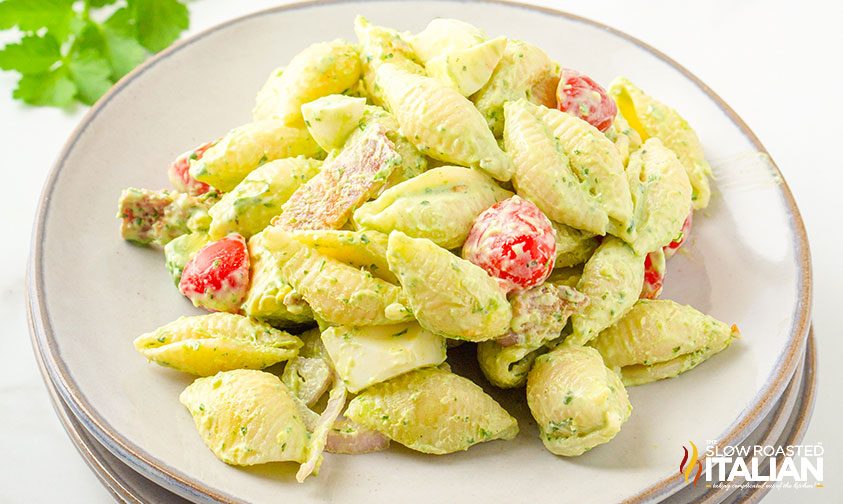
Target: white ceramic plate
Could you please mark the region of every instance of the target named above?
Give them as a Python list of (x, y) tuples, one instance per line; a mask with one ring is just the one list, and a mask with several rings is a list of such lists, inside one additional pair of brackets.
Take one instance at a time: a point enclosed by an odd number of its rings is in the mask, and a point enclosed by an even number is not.
[[(772, 408), (802, 357), (810, 312), (810, 263), (805, 233), (792, 196), (756, 138), (728, 107), (692, 75), (654, 49), (609, 28), (567, 14), (497, 2), (421, 1), (371, 1), (301, 4), (262, 12), (223, 24), (174, 46), (129, 75), (89, 113), (67, 144), (45, 186), (33, 240), (31, 268), (38, 341), (60, 394), (90, 431), (118, 457), (163, 485), (194, 500), (269, 502), (283, 500), (360, 502), (401, 498), (403, 502), (463, 500), (518, 501), (558, 498), (582, 502), (658, 499), (674, 493), (684, 482), (675, 471), (684, 443), (718, 439), (732, 444), (746, 437)], [(463, 18), (494, 34), (503, 34), (537, 43), (566, 66), (581, 69), (603, 83), (622, 73), (677, 109), (697, 128), (720, 181), (711, 207), (698, 217), (687, 250), (670, 261), (665, 295), (740, 326), (744, 337), (725, 352), (681, 377), (629, 390), (635, 412), (615, 440), (576, 459), (557, 458), (544, 450), (519, 392), (494, 393), (521, 422), (522, 432), (515, 441), (481, 444), (466, 452), (442, 457), (422, 456), (400, 448), (364, 456), (329, 456), (319, 477), (300, 485), (293, 483), (291, 465), (278, 464), (243, 470), (221, 464), (205, 447), (176, 397), (191, 378), (147, 363), (131, 347), (133, 337), (194, 310), (172, 287), (159, 253), (131, 246), (118, 238), (114, 202), (124, 186), (166, 187), (165, 166), (181, 151), (249, 120), (254, 95), (270, 71), (312, 42), (352, 36), (352, 19), (360, 12), (378, 23), (416, 31), (436, 16)]]

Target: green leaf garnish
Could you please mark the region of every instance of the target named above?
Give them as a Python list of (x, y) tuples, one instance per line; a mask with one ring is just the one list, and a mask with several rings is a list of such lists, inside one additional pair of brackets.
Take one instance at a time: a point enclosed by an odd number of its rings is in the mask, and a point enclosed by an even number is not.
[(113, 84), (143, 61), (152, 53), (162, 50), (176, 40), (189, 25), (189, 11), (181, 0), (0, 0), (0, 30), (16, 28), (22, 33), (21, 39), (0, 48), (0, 70), (17, 72), (22, 75), (12, 96), (30, 105), (68, 107), (77, 101), (91, 105), (106, 92)]

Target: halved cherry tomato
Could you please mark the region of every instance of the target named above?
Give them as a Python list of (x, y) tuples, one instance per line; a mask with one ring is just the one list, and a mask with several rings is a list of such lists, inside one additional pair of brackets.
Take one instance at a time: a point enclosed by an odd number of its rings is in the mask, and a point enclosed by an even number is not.
[(200, 159), (203, 155), (205, 151), (216, 143), (216, 141), (212, 141), (203, 144), (190, 151), (184, 153), (177, 158), (171, 165), (168, 171), (168, 177), (175, 189), (181, 192), (186, 192), (193, 195), (199, 195), (207, 193), (210, 189), (210, 186), (193, 178), (189, 173), (190, 161)]
[(663, 250), (657, 250), (646, 255), (644, 263), (644, 281), (640, 295), (641, 299), (654, 299), (658, 297), (662, 291), (666, 268), (665, 259), (665, 255)]
[(689, 213), (689, 214), (683, 224), (679, 236), (666, 246), (664, 248), (665, 256), (668, 258), (675, 254), (678, 249), (684, 244), (690, 232), (693, 221), (693, 211)]
[(616, 104), (601, 86), (588, 76), (571, 69), (563, 69), (557, 89), (557, 105), (559, 109), (586, 121), (604, 133), (612, 124), (617, 114)]
[(498, 279), (502, 288), (507, 291), (526, 289), (541, 284), (552, 272), (556, 256), (555, 233), (550, 221), (534, 203), (516, 196), (492, 205), (477, 217), (462, 250), (463, 257), (487, 271), (490, 275)]
[(180, 292), (190, 299), (195, 306), (202, 307), (213, 311), (238, 312), (241, 304), (248, 291), (249, 285), (249, 257), (246, 242), (241, 235), (233, 233), (221, 239), (210, 243), (198, 251), (185, 265), (179, 285)]

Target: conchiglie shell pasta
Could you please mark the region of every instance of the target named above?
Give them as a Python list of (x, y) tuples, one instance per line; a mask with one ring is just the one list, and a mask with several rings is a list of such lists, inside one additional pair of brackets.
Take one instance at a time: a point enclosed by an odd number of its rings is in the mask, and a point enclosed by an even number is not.
[(234, 129), (208, 149), (200, 159), (191, 161), (190, 173), (195, 179), (208, 184), (223, 192), (229, 192), (252, 171), (263, 163), (283, 158), (299, 156), (316, 157), (323, 153), (304, 127), (291, 127), (278, 120), (266, 120), (246, 124)]
[(482, 172), (462, 167), (444, 166), (433, 169), (388, 189), (376, 199), (361, 206), (354, 214), (354, 221), (360, 227), (388, 233), (394, 230), (399, 230), (413, 237), (429, 239), (443, 248), (452, 249), (461, 246), (470, 232), (474, 219), (487, 208), (497, 202), (509, 197), (513, 194), (501, 188)]
[(272, 462), (290, 461), (301, 463), (307, 459), (309, 435), (298, 406), (287, 389), (275, 375), (261, 371), (238, 370), (220, 373), (211, 377), (197, 379), (181, 393), (179, 399), (192, 415), (200, 435), (205, 443), (219, 459), (228, 464), (244, 466)]
[(504, 133), (504, 141), (507, 151), (512, 157), (515, 168), (513, 183), (518, 194), (533, 202), (552, 220), (600, 235), (605, 234), (608, 226), (608, 216), (597, 200), (579, 180), (571, 168), (569, 158), (545, 125), (532, 112), (533, 106), (524, 100), (505, 104), (506, 126)]
[(641, 255), (660, 249), (668, 244), (680, 234), (685, 220), (691, 208), (692, 188), (685, 171), (675, 154), (664, 146), (657, 138), (651, 138), (637, 151), (632, 155), (627, 169), (627, 173), (635, 202), (636, 226), (636, 236), (632, 247)]
[(135, 348), (148, 359), (162, 365), (199, 376), (209, 376), (221, 371), (236, 369), (261, 369), (296, 356), (301, 344), (298, 338), (253, 319), (233, 314), (220, 312), (205, 315), (182, 317), (151, 332), (142, 335), (134, 341)]
[(623, 423), (629, 418), (632, 408), (625, 389), (618, 376), (604, 365), (599, 353), (588, 347), (572, 347), (563, 345), (552, 351), (537, 358), (527, 380), (527, 402), (540, 430), (540, 437), (546, 448), (554, 454), (566, 456), (578, 456), (596, 446), (610, 441), (620, 430)]
[(390, 233), (387, 255), (390, 268), (399, 278), (404, 293), (416, 318), (423, 327), (433, 332), (450, 338), (477, 341), (492, 339), (503, 334), (508, 330), (512, 315), (512, 311), (504, 293), (496, 281), (480, 267), (458, 257), (429, 240), (412, 238), (399, 231)]
[(322, 254), (308, 247), (303, 247), (282, 266), (282, 273), (298, 293), (307, 301), (311, 308), (318, 316), (329, 324), (354, 326), (394, 324), (412, 318), (404, 295), (399, 287), (375, 277), (366, 270), (359, 269)]
[(658, 101), (645, 93), (626, 78), (621, 77), (612, 82), (609, 89), (610, 94), (617, 104), (619, 111), (630, 125), (640, 136), (643, 141), (653, 137), (659, 138), (666, 147), (675, 152), (685, 169), (693, 189), (693, 205), (695, 209), (707, 208), (711, 195), (711, 191), (708, 178), (712, 175), (710, 166), (706, 160), (701, 143), (696, 133), (684, 118), (674, 109)]
[(249, 291), (242, 307), (245, 315), (266, 321), (278, 326), (294, 326), (313, 321), (313, 313), (305, 301), (284, 278), (280, 267), (295, 251), (275, 248), (271, 250), (266, 246), (266, 235), (272, 233), (271, 229), (252, 236), (248, 243), (251, 274)]
[(372, 24), (365, 17), (357, 16), (354, 22), (354, 30), (360, 44), (363, 69), (363, 86), (367, 95), (377, 105), (382, 105), (386, 102), (383, 92), (376, 83), (376, 71), (383, 64), (387, 62), (400, 67), (405, 71), (424, 75), (424, 69), (421, 64), (408, 41), (408, 34), (400, 33), (393, 29)]
[(365, 268), (375, 276), (392, 283), (398, 284), (397, 278), (388, 268), (386, 254), (388, 238), (386, 234), (371, 230), (352, 231), (342, 230), (297, 230), (289, 233), (293, 238), (303, 244), (316, 250), (322, 254), (358, 268)]
[(384, 64), (378, 68), (376, 78), (377, 85), (382, 91), (389, 109), (396, 118), (404, 135), (424, 154), (442, 161), (481, 169), (498, 180), (508, 181), (512, 173), (512, 162), (500, 148), (479, 112), (469, 101), (455, 90), (432, 78), (407, 72), (392, 64)]
[(613, 324), (631, 309), (638, 298), (642, 288), (644, 277), (644, 257), (635, 253), (631, 247), (616, 237), (607, 236), (585, 265), (582, 276), (576, 288), (589, 298), (589, 304), (580, 312), (571, 316), (573, 332), (565, 341), (567, 345), (583, 345), (595, 337), (599, 332)]
[(518, 422), (479, 387), (468, 379), (437, 368), (426, 368), (407, 373), (368, 388), (351, 401), (345, 415), (355, 422), (384, 434), (393, 440), (421, 453), (442, 454), (465, 450), (478, 443), (497, 439), (510, 440), (518, 433)]
[(496, 137), (501, 137), (504, 129), (504, 103), (525, 99), (532, 103), (553, 107), (556, 103), (555, 93), (559, 81), (560, 67), (541, 49), (524, 41), (509, 39), (499, 62), (488, 81), (481, 89), (470, 97)]
[(600, 352), (607, 366), (617, 370), (626, 385), (637, 385), (676, 376), (691, 369), (727, 347), (739, 334), (736, 326), (730, 326), (687, 305), (681, 305), (671, 300), (650, 300), (642, 299), (621, 319), (601, 333), (591, 344)]
[(590, 192), (595, 195), (610, 218), (622, 229), (631, 227), (632, 205), (629, 187), (625, 177), (622, 158), (616, 147), (604, 134), (582, 119), (553, 108), (528, 104), (528, 107), (548, 128), (568, 157), (572, 169)]
[(361, 62), (353, 45), (343, 41), (336, 41), (313, 44), (295, 56), (285, 68), (274, 71), (257, 96), (253, 116), (254, 120), (277, 119), (289, 125), (304, 126), (301, 111), (302, 105), (327, 95), (343, 93), (352, 87), (361, 76)]
[(220, 200), (208, 211), (212, 219), (208, 233), (212, 240), (220, 239), (230, 233), (237, 232), (247, 239), (270, 224), (272, 218), (281, 213), (281, 207), (292, 194), (303, 184), (319, 173), (321, 161), (300, 157), (275, 160), (261, 166), (250, 173), (230, 192), (224, 194)]

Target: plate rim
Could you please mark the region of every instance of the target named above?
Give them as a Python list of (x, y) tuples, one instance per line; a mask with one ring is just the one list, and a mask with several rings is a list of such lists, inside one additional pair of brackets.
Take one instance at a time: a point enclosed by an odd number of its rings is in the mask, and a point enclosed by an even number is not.
[[(68, 156), (89, 125), (106, 107), (113, 98), (131, 84), (133, 80), (165, 59), (216, 32), (250, 19), (283, 12), (355, 2), (353, 0), (308, 0), (263, 9), (226, 20), (179, 41), (150, 58), (121, 79), (86, 113), (74, 129), (51, 168), (40, 194), (33, 227), (28, 268), (28, 290), (34, 310), (33, 317), (40, 326), (33, 331), (33, 341), (47, 359), (47, 368), (62, 396), (94, 435), (112, 452), (157, 480), (174, 486), (185, 496), (207, 498), (222, 502), (243, 502), (239, 498), (216, 490), (165, 464), (127, 439), (108, 424), (87, 400), (71, 377), (68, 369), (58, 353), (55, 335), (45, 303), (43, 269), (44, 251), (42, 247), (49, 205), (56, 181)], [(592, 26), (625, 40), (653, 55), (679, 72), (715, 103), (758, 151), (766, 155), (781, 183), (777, 185), (788, 213), (789, 223), (795, 237), (795, 254), (800, 275), (797, 283), (798, 297), (795, 320), (786, 345), (776, 362), (775, 369), (742, 412), (719, 436), (719, 443), (731, 443), (743, 438), (765, 417), (783, 391), (796, 368), (808, 335), (812, 305), (812, 274), (810, 250), (805, 226), (791, 190), (775, 161), (755, 134), (733, 109), (707, 85), (683, 66), (661, 51), (633, 36), (598, 21), (557, 9), (507, 0), (469, 0), (464, 3), (490, 4), (531, 11)], [(671, 474), (631, 496), (624, 502), (637, 503), (671, 495), (682, 487), (680, 479)], [(363, 0), (373, 2), (384, 0)]]

